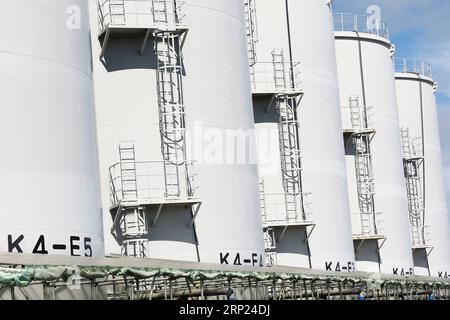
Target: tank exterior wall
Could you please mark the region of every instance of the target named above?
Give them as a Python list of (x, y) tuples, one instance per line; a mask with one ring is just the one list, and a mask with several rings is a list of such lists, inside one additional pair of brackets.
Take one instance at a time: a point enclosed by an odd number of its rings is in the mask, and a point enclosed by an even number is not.
[[(258, 25), (258, 40), (256, 52), (259, 62), (272, 62), (272, 49), (283, 49), (286, 61), (290, 61), (290, 50), (293, 62), (300, 62), (300, 80), (304, 94), (297, 110), (300, 123), (300, 139), (302, 162), (303, 192), (310, 193), (309, 200), (312, 213), (311, 219), (316, 225), (309, 239), (309, 248), (303, 246), (304, 232), (296, 227), (286, 234), (276, 250), (279, 264), (308, 267), (306, 256), (310, 255), (310, 267), (317, 269), (324, 269), (336, 271), (352, 271), (354, 266), (354, 255), (352, 242), (346, 174), (340, 115), (335, 53), (331, 10), (325, 1), (286, 1), (282, 0), (274, 1), (261, 0), (256, 2), (256, 10)], [(271, 98), (262, 103), (261, 98), (254, 99), (254, 107), (257, 130), (277, 134), (277, 120), (276, 111), (272, 108), (270, 117), (264, 110)], [(281, 183), (282, 179), (280, 170), (274, 170), (271, 162), (266, 173), (260, 170), (264, 179), (266, 192), (268, 187), (274, 192), (283, 192)], [(286, 9), (288, 9), (291, 40), (289, 45)], [(295, 250), (289, 241), (298, 244)], [(280, 154), (276, 150), (273, 159)], [(269, 148), (280, 148), (277, 144)], [(262, 147), (259, 142), (260, 153)]]
[[(279, 117), (274, 102), (270, 107), (270, 112), (266, 111), (272, 99), (272, 94), (263, 96), (253, 97), (253, 104), (257, 135), (257, 143), (259, 163), (260, 182), (264, 191), (264, 206), (268, 216), (285, 217), (286, 209), (280, 160), (280, 152), (278, 124)], [(287, 33), (286, 14), (286, 7), (285, 0), (276, 0), (272, 1), (262, 0), (255, 1), (258, 33), (258, 40), (256, 44), (257, 66), (263, 64), (268, 71), (267, 78), (272, 81), (273, 75), (272, 53), (273, 49), (282, 49), (285, 61), (289, 61), (289, 45)], [(280, 238), (282, 227), (277, 227), (275, 235), (277, 242), (276, 249), (277, 265), (310, 267), (308, 244), (304, 243), (305, 237), (305, 227), (293, 228), (289, 227), (284, 236)]]
[(336, 51), (333, 39), (333, 20), (332, 13), (327, 1), (290, 0), (289, 5), (293, 60), (301, 63), (301, 75), (302, 87), (305, 93), (300, 105), (299, 110), (301, 124), (300, 133), (302, 143), (303, 165), (303, 174), (306, 191), (311, 192), (311, 199), (314, 221), (317, 225), (310, 238), (310, 247), (312, 255), (312, 267), (316, 269), (329, 269), (336, 270), (338, 265), (345, 268), (349, 271), (354, 265), (354, 254), (350, 220), (347, 181), (342, 134), (341, 115), (339, 101), (339, 93), (336, 63)]
[[(183, 60), (184, 66), (183, 89), (186, 113), (188, 144), (187, 152), (190, 159), (198, 161), (196, 169), (196, 184), (199, 188), (197, 194), (202, 202), (196, 221), (196, 236), (188, 226), (192, 212), (182, 207), (171, 212), (163, 211), (159, 221), (150, 235), (150, 257), (213, 263), (258, 265), (263, 259), (263, 239), (260, 227), (257, 163), (226, 163), (217, 157), (225, 153), (225, 135), (249, 130), (248, 140), (254, 140), (254, 129), (246, 54), (243, 8), (241, 1), (220, 1), (188, 0), (183, 6), (184, 22), (189, 29), (183, 48)], [(116, 37), (109, 42), (104, 62), (98, 60), (101, 47), (95, 31), (93, 39), (98, 128), (105, 229), (108, 235), (112, 222), (109, 211), (108, 167), (118, 161), (118, 145), (120, 141), (131, 140), (135, 142), (136, 158), (145, 161), (162, 161), (156, 83), (156, 58), (153, 48), (153, 39), (150, 38), (143, 56), (138, 55), (143, 37)], [(112, 236), (107, 235), (107, 251), (117, 253), (119, 249)], [(90, 1), (91, 17), (92, 24), (97, 21), (97, 1)]]
[[(341, 106), (349, 106), (349, 96), (359, 96), (360, 105), (364, 105), (364, 95), (366, 106), (370, 107), (374, 127), (376, 132), (371, 144), (373, 171), (375, 182), (375, 210), (380, 213), (383, 228), (380, 233), (386, 236), (386, 240), (379, 253), (370, 246), (362, 246), (356, 258), (358, 271), (378, 272), (411, 275), (413, 268), (407, 204), (407, 196), (403, 171), (400, 135), (395, 87), (395, 81), (389, 41), (379, 36), (353, 32), (336, 32), (336, 44), (338, 73), (340, 90)], [(355, 190), (356, 178), (349, 175), (349, 190)], [(359, 65), (362, 60), (362, 69)]]
[(5, 153), (1, 161), (2, 184), (0, 188), (3, 199), (3, 207), (0, 214), (2, 222), (0, 229), (0, 251), (89, 256), (104, 256), (102, 221), (99, 190), (97, 148), (95, 130), (93, 89), (89, 26), (87, 16), (87, 0), (31, 0), (3, 2), (0, 17), (7, 27), (0, 30), (0, 86), (2, 90), (2, 114), (0, 131), (4, 139), (2, 145)]
[[(258, 189), (258, 174), (256, 160), (252, 158), (254, 154), (254, 119), (251, 104), (251, 92), (250, 88), (242, 0), (230, 1), (189, 0), (186, 21), (190, 29), (184, 51), (187, 74), (185, 85), (186, 103), (190, 111), (190, 123), (192, 128), (199, 123), (203, 124), (204, 131), (221, 133), (227, 142), (235, 134), (246, 132), (246, 139), (249, 146), (246, 161), (225, 161), (225, 165), (219, 161), (208, 161), (208, 142), (204, 141), (205, 150), (202, 157), (197, 154), (194, 158), (205, 158), (199, 169), (198, 182), (202, 207), (197, 220), (200, 256), (202, 262), (222, 263), (252, 265), (262, 263), (264, 252), (263, 237), (261, 233), (260, 200)], [(226, 146), (224, 154), (229, 156), (235, 152)], [(204, 133), (204, 139), (208, 140), (208, 133)], [(226, 262), (220, 259), (229, 255)], [(198, 138), (194, 133), (192, 142)]]
[[(444, 182), (441, 149), (434, 87), (434, 82), (431, 78), (411, 73), (396, 73), (396, 79), (397, 95), (401, 127), (409, 128), (411, 137), (423, 137), (424, 149), (425, 183), (425, 226), (429, 226), (430, 238), (432, 250), (428, 257), (428, 263), (431, 276), (448, 277), (450, 273), (450, 229), (448, 221), (448, 213)], [(415, 266), (425, 276), (427, 271), (422, 262), (422, 267), (417, 266), (424, 258), (423, 254)]]

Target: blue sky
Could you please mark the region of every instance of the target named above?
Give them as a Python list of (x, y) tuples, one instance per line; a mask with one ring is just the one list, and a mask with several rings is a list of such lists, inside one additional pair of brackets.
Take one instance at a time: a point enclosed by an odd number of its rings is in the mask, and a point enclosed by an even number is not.
[(450, 0), (335, 0), (333, 6), (334, 13), (366, 13), (367, 8), (371, 5), (378, 5), (381, 9), (382, 18), (388, 25), (392, 41), (396, 46), (396, 56), (421, 59), (431, 64), (434, 79), (439, 83), (439, 89), (437, 97), (444, 167), (444, 177), (446, 182), (447, 200), (450, 208)]

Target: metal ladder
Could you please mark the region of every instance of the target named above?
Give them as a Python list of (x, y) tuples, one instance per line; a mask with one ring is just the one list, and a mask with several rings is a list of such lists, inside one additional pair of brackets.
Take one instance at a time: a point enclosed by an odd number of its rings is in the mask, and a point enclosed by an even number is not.
[(297, 95), (285, 93), (287, 88), (286, 77), (286, 73), (283, 50), (274, 49), (272, 53), (275, 87), (277, 92), (285, 92), (276, 94), (276, 107), (279, 117), (278, 127), (282, 177), (283, 187), (285, 195), (286, 217), (287, 221), (301, 219), (306, 221), (301, 185), (301, 156), (299, 138), (299, 123), (296, 117)]
[(256, 51), (256, 47), (255, 47), (257, 40), (256, 22), (255, 1), (253, 0), (244, 0), (245, 24), (247, 40), (247, 47), (250, 67), (254, 66), (257, 61)]
[(127, 202), (137, 202), (138, 200), (137, 180), (136, 169), (136, 164), (134, 142), (121, 142), (119, 145), (120, 171), (121, 175), (122, 201)]
[(264, 179), (261, 179), (260, 182), (259, 187), (260, 185), (260, 204), (263, 221), (263, 224), (266, 220), (267, 222), (267, 213), (266, 209), (265, 192), (264, 183)]
[(110, 22), (114, 25), (123, 25), (126, 23), (125, 8), (125, 0), (110, 0), (109, 3)]
[(168, 0), (152, 0), (152, 9), (153, 21), (157, 24), (168, 24), (169, 20), (168, 16), (169, 16), (167, 1)]
[(181, 179), (180, 174), (182, 165), (187, 170), (185, 154), (185, 135), (186, 131), (185, 114), (185, 109), (183, 95), (182, 74), (181, 33), (177, 31), (156, 31), (154, 35), (155, 37), (155, 52), (157, 56), (157, 86), (160, 130), (161, 140), (161, 149), (164, 162), (165, 184), (165, 196), (169, 198), (178, 198), (181, 194)]
[(147, 228), (147, 221), (145, 209), (137, 207), (131, 207), (123, 210), (130, 210), (127, 212), (125, 211), (123, 214), (123, 218), (120, 225), (121, 231), (125, 238), (132, 237), (141, 236), (147, 234), (148, 229)]
[(401, 128), (401, 137), (403, 156), (404, 171), (406, 182), (409, 216), (411, 228), (411, 234), (413, 245), (426, 245), (425, 230), (423, 222), (425, 212), (422, 194), (422, 185), (419, 172), (423, 162), (423, 158), (417, 153), (413, 145), (409, 130), (408, 128)]
[(268, 251), (269, 251), (276, 248), (275, 236), (275, 232), (274, 228), (269, 228), (271, 227), (264, 229), (264, 236), (265, 250)]
[(275, 232), (274, 228), (265, 228), (264, 231), (264, 238), (265, 254), (266, 266), (272, 266), (277, 264), (277, 252), (272, 250), (276, 249), (276, 245)]
[(138, 188), (137, 181), (136, 158), (134, 143), (129, 141), (119, 143), (120, 170), (121, 174), (122, 200), (121, 216), (119, 226), (120, 226), (121, 234), (124, 239), (122, 243), (122, 255), (140, 257), (147, 257), (148, 239), (136, 239), (148, 234), (147, 217), (145, 209), (138, 206)]
[(148, 251), (149, 253), (149, 241), (146, 239), (130, 239), (128, 240), (124, 240), (122, 245), (121, 254), (121, 255), (125, 256), (143, 258), (148, 258), (149, 256)]
[(357, 190), (358, 205), (360, 212), (361, 233), (365, 235), (372, 234), (378, 234), (376, 218), (374, 195), (374, 182), (372, 170), (372, 158), (370, 149), (370, 145), (373, 132), (369, 130), (367, 110), (366, 106), (359, 106), (359, 97), (351, 96), (349, 99), (351, 121), (354, 132), (352, 136), (352, 141), (355, 152), (355, 167)]
[(273, 77), (274, 77), (275, 90), (278, 92), (282, 92), (286, 90), (288, 87), (286, 81), (286, 73), (284, 57), (284, 51), (281, 49), (273, 49), (272, 54), (273, 71), (274, 71)]

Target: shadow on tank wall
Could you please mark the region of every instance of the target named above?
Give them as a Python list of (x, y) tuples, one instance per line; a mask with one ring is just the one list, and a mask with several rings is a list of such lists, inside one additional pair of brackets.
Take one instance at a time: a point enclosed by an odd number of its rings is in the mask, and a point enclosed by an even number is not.
[[(275, 99), (272, 99), (273, 95), (265, 95), (263, 96), (253, 97), (253, 106), (255, 122), (256, 124), (263, 123), (273, 123), (278, 124), (279, 120), (279, 116), (276, 110), (275, 103)], [(269, 110), (269, 112), (266, 111)]]
[[(153, 49), (154, 38), (149, 39), (143, 55), (140, 55), (140, 51), (143, 40), (143, 36), (131, 35), (125, 35), (115, 36), (114, 41), (108, 40), (107, 47), (104, 56), (101, 61), (106, 70), (109, 72), (131, 69), (151, 69), (156, 70), (157, 66), (156, 55)], [(104, 39), (100, 39), (100, 44), (103, 45)]]

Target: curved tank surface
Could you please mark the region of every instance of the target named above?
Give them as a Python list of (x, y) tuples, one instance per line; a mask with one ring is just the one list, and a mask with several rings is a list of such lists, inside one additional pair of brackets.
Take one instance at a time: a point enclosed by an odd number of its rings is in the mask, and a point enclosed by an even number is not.
[(393, 63), (392, 58), (395, 49), (391, 45), (386, 24), (380, 21), (371, 21), (371, 17), (363, 15), (343, 14), (335, 14), (335, 31), (338, 73), (346, 150), (347, 167), (352, 215), (352, 223), (356, 260), (356, 269), (360, 271), (379, 272), (391, 274), (412, 275), (413, 271), (408, 215), (407, 198), (402, 159)]
[(409, 138), (409, 146), (406, 146), (407, 151), (420, 158), (417, 175), (419, 179), (419, 194), (418, 206), (423, 212), (419, 211), (420, 219), (416, 237), (413, 233), (413, 242), (417, 247), (414, 251), (414, 259), (416, 274), (444, 277), (448, 277), (450, 270), (450, 231), (448, 219), (448, 213), (444, 182), (441, 150), (435, 92), (438, 86), (433, 80), (430, 66), (426, 63), (418, 60), (397, 58), (396, 63), (396, 78), (397, 96), (400, 120), (400, 125), (406, 138)]
[[(247, 67), (243, 7), (241, 1), (208, 1), (200, 0), (176, 1), (176, 9), (172, 7), (174, 1), (127, 0), (124, 7), (102, 7), (101, 15), (107, 23), (100, 22), (98, 32), (100, 39), (93, 37), (95, 77), (101, 177), (108, 252), (120, 253), (119, 243), (134, 246), (128, 241), (130, 237), (137, 240), (143, 250), (137, 253), (122, 246), (122, 254), (146, 257), (253, 266), (263, 264), (263, 238), (260, 228), (258, 182), (256, 161), (249, 161), (254, 138), (249, 77)], [(110, 199), (110, 182), (115, 176), (132, 182), (124, 187), (114, 182), (122, 191), (116, 189), (119, 199)], [(99, 23), (97, 1), (90, 1), (92, 24)], [(128, 216), (138, 222), (138, 227), (126, 221)], [(108, 23), (112, 31), (109, 39), (105, 37)], [(123, 215), (122, 221), (113, 222), (118, 213)], [(131, 167), (119, 166), (127, 161)], [(110, 165), (114, 174), (107, 173)], [(111, 229), (116, 237), (109, 235)]]
[(2, 100), (3, 116), (1, 120), (2, 143), (5, 153), (1, 163), (3, 209), (0, 214), (2, 221), (0, 228), (0, 251), (79, 256), (104, 256), (102, 221), (100, 204), (94, 112), (89, 24), (87, 17), (87, 0), (32, 0), (4, 2), (0, 17), (7, 27), (0, 31), (0, 57)]
[[(251, 68), (255, 120), (258, 133), (258, 150), (260, 158), (260, 171), (264, 203), (263, 211), (268, 229), (272, 232), (267, 236), (275, 238), (275, 245), (268, 250), (276, 257), (275, 263), (280, 265), (297, 266), (336, 271), (349, 272), (354, 271), (354, 263), (344, 151), (341, 130), (339, 100), (332, 18), (329, 1), (267, 1), (256, 1), (256, 11), (258, 35), (256, 46), (257, 63)], [(292, 155), (297, 155), (300, 169), (299, 187), (302, 197), (296, 213), (292, 208), (292, 188), (288, 183), (293, 169), (286, 166), (286, 162), (292, 161)], [(298, 121), (297, 129), (290, 127), (283, 100), (298, 93), (295, 112), (292, 118)], [(284, 133), (290, 130), (297, 136), (298, 143), (286, 150), (289, 139)], [(285, 80), (280, 88), (280, 70), (284, 70)]]

